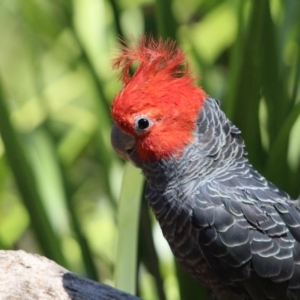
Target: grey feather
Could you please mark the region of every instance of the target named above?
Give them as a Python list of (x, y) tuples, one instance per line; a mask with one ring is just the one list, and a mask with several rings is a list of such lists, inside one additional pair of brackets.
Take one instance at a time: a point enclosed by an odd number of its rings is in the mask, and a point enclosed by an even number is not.
[(145, 162), (139, 164), (148, 181), (147, 196), (149, 202), (178, 262), (207, 289), (212, 299), (232, 300), (237, 299), (300, 299), (300, 210), (298, 201), (293, 202), (287, 194), (268, 181), (255, 170), (249, 162), (240, 130), (229, 121), (221, 110), (216, 100), (207, 98), (197, 121), (197, 127), (194, 133), (195, 142), (187, 146), (181, 158), (171, 158), (153, 163)]

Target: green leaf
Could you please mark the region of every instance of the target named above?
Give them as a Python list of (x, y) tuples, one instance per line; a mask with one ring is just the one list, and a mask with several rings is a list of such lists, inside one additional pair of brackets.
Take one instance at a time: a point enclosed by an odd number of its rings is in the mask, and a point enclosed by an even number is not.
[(160, 0), (156, 0), (156, 20), (158, 31), (161, 37), (165, 39), (170, 38), (174, 40), (178, 39), (177, 38), (177, 25), (174, 17), (172, 13), (171, 14), (172, 8), (172, 0), (166, 0), (162, 1)]
[(115, 279), (116, 287), (129, 293), (134, 294), (136, 293), (137, 265), (138, 230), (139, 224), (140, 202), (142, 198), (143, 182), (143, 178), (140, 171), (127, 162), (125, 168), (121, 192), (119, 204), (118, 219), (119, 234), (117, 256), (116, 262)]
[(180, 289), (180, 298), (183, 299), (194, 299), (196, 294), (197, 295), (197, 299), (204, 300), (208, 300), (210, 299), (205, 289), (194, 279), (181, 268), (177, 262), (176, 263), (176, 273), (178, 278)]
[(278, 38), (273, 21), (271, 17), (271, 13), (269, 3), (268, 1), (261, 1), (263, 4), (261, 8), (262, 12), (262, 19), (263, 21), (261, 25), (263, 27), (260, 45), (262, 45), (261, 50), (261, 57), (260, 57), (262, 81), (262, 92), (266, 101), (268, 109), (268, 129), (270, 144), (271, 146), (285, 119), (288, 109), (288, 99), (286, 91), (285, 81), (283, 79), (282, 69), (282, 63), (279, 57), (278, 42)]
[(297, 120), (300, 115), (300, 101), (291, 112), (285, 121), (275, 140), (273, 145), (270, 151), (269, 157), (267, 161), (265, 172), (267, 178), (280, 186), (281, 188), (286, 189), (288, 188), (288, 177), (291, 172), (289, 169), (287, 161), (288, 150), (290, 133), (294, 124)]
[(40, 197), (31, 166), (28, 162), (25, 152), (17, 134), (11, 124), (7, 107), (3, 97), (1, 83), (0, 84), (0, 132), (5, 148), (5, 154), (10, 166), (20, 193), (31, 219), (31, 225), (39, 242), (41, 248), (46, 256), (60, 264), (66, 266), (66, 261), (61, 251), (59, 240), (52, 227)]
[[(155, 246), (152, 231), (152, 223), (150, 217), (149, 211), (149, 207), (146, 201), (142, 201), (141, 205), (140, 216), (140, 221), (139, 244), (139, 256), (141, 261), (146, 267), (149, 272), (153, 277), (155, 281), (158, 299), (162, 300), (166, 299), (164, 288), (164, 280), (160, 271), (160, 267), (158, 255)], [(143, 194), (145, 194), (145, 189), (146, 185), (144, 185), (144, 190)]]
[[(263, 28), (264, 20), (265, 1), (254, 0), (247, 32), (243, 46), (238, 58), (239, 66), (236, 66), (234, 60), (230, 61), (235, 66), (233, 70), (238, 73), (232, 73), (233, 80), (230, 81), (229, 92), (230, 97), (226, 101), (230, 103), (226, 104), (230, 111), (231, 121), (241, 129), (243, 138), (245, 139), (250, 160), (256, 168), (261, 168), (265, 160), (265, 157), (261, 142), (258, 113), (259, 107), (259, 103), (261, 98), (260, 91), (262, 84), (262, 65), (261, 61), (263, 41), (262, 38), (263, 37), (261, 28)], [(237, 40), (238, 45), (241, 40)], [(237, 47), (240, 48), (239, 44)]]

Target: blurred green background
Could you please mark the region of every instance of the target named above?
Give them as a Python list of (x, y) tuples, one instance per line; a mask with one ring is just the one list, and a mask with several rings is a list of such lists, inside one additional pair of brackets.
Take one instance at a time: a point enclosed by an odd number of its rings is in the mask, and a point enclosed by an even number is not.
[(221, 100), (222, 106), (230, 118), (243, 132), (251, 162), (264, 175), (296, 198), (300, 190), (300, 2), (296, 0), (210, 0), (72, 0), (1, 0), (0, 8), (0, 249), (22, 249), (43, 254), (76, 273), (114, 286), (147, 299), (207, 299), (205, 293), (177, 267), (157, 224), (143, 197), (144, 183), (139, 171), (121, 161), (113, 152), (110, 145), (110, 131), (112, 124), (109, 106), (121, 87), (111, 67), (111, 60), (118, 51), (118, 36), (128, 39), (139, 36), (145, 32), (165, 38), (170, 37), (177, 40), (187, 54), (196, 75), (201, 77), (200, 83), (210, 95)]

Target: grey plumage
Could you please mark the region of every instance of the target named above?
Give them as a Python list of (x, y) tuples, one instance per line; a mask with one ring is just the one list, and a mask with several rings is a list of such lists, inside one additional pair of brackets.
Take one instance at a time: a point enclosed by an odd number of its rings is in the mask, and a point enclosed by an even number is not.
[(187, 146), (181, 158), (177, 159), (160, 160), (154, 163), (135, 162), (143, 171), (148, 181), (147, 198), (178, 262), (207, 289), (212, 299), (288, 299), (300, 299), (300, 207), (290, 197), (255, 171), (248, 161), (244, 143), (239, 129), (232, 124), (221, 110), (216, 100), (207, 98), (201, 111), (194, 134), (195, 142)]

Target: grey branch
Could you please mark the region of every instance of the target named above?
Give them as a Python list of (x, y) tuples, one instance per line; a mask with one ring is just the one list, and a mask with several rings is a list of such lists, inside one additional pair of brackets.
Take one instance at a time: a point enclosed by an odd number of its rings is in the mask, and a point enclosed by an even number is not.
[(80, 300), (114, 299), (123, 300), (137, 300), (139, 298), (111, 287), (79, 276), (65, 269), (54, 262), (44, 257), (34, 254), (30, 254), (23, 251), (0, 251), (0, 300), (4, 299), (15, 300), (24, 299), (29, 300), (38, 299), (47, 300), (54, 299), (65, 300), (69, 299)]

